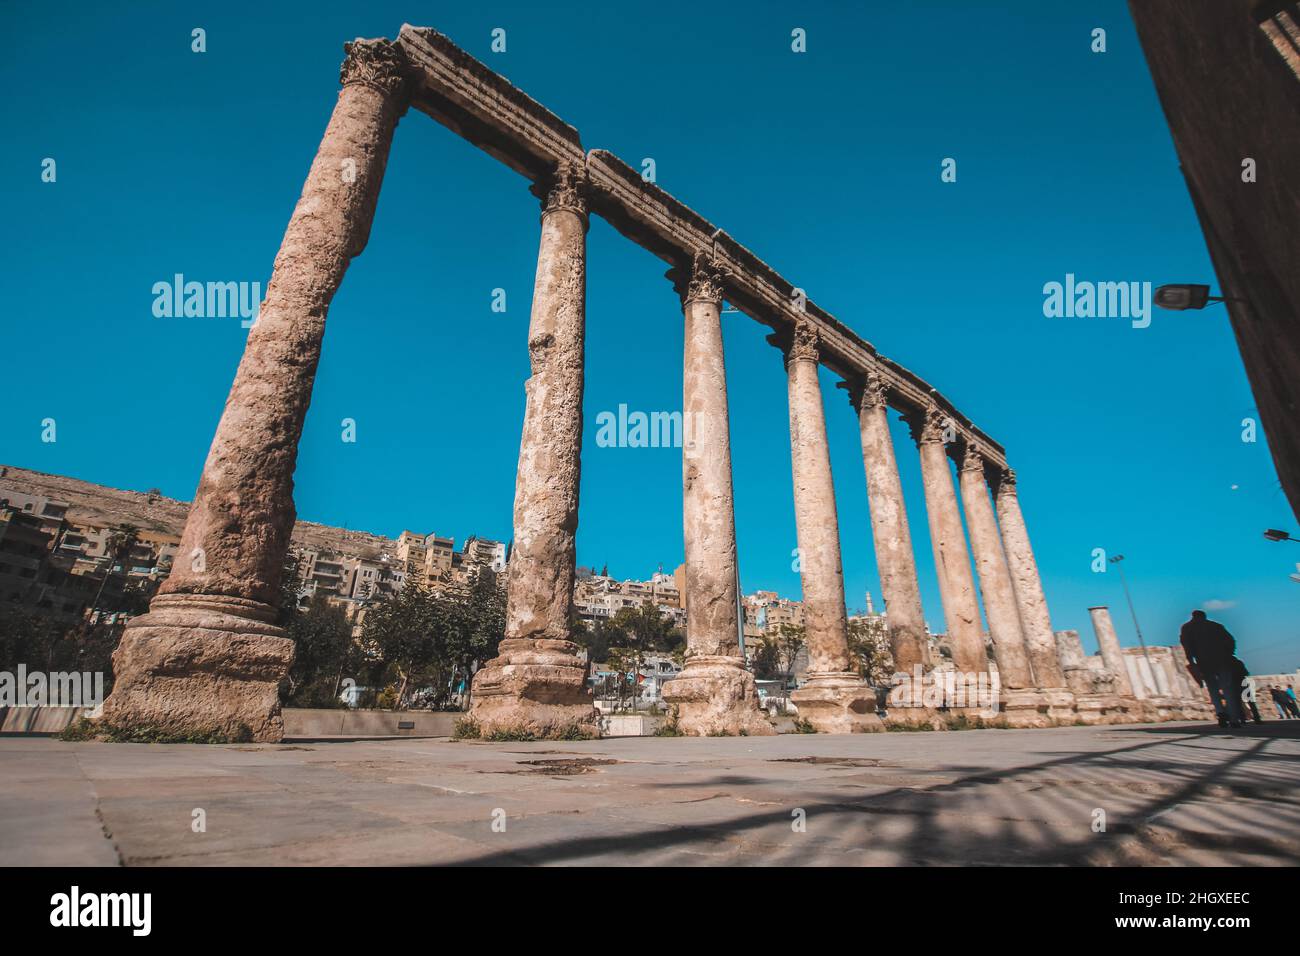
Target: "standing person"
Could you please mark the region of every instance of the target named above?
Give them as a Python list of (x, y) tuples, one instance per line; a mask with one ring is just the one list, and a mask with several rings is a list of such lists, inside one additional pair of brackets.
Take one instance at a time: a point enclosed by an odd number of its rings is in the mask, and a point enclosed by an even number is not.
[(1284, 698), (1283, 702), (1289, 712), (1295, 717), (1300, 718), (1300, 706), (1297, 705), (1297, 700), (1293, 685), (1289, 684), (1281, 690)]
[(1284, 720), (1289, 718), (1289, 709), (1286, 703), (1286, 695), (1276, 686), (1269, 687), (1269, 693), (1278, 712), (1279, 718)]
[(1235, 651), (1235, 639), (1222, 625), (1207, 618), (1205, 612), (1199, 609), (1191, 612), (1191, 618), (1181, 626), (1180, 641), (1188, 658), (1190, 671), (1199, 681), (1203, 679), (1218, 717), (1220, 727), (1240, 728), (1245, 724), (1239, 689), (1235, 684), (1231, 662)]
[(1256, 699), (1257, 692), (1253, 682), (1249, 678), (1249, 672), (1244, 662), (1234, 655), (1230, 661), (1233, 682), (1236, 688), (1236, 692), (1243, 700), (1255, 723), (1262, 723), (1262, 719), (1257, 706)]

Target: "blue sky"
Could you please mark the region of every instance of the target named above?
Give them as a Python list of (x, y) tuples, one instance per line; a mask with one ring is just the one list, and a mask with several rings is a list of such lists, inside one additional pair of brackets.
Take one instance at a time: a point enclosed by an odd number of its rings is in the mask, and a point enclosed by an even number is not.
[[(7, 5), (0, 17), (16, 42), (4, 58), (6, 148), (0, 157), (6, 225), (6, 399), (0, 411), (0, 462), (190, 498), (247, 334), (237, 319), (157, 319), (151, 287), (179, 272), (197, 281), (265, 281), (335, 98), (342, 42), (357, 36), (395, 36), (403, 21), (436, 27), (578, 128), (587, 148), (608, 148), (634, 166), (652, 156), (659, 184), (737, 237), (883, 352), (923, 375), (1008, 449), (1057, 628), (1077, 628), (1092, 648), (1087, 606), (1110, 603), (1124, 643), (1136, 643), (1116, 573), (1092, 573), (1093, 548), (1123, 553), (1147, 641), (1169, 643), (1190, 609), (1212, 601), (1256, 673), (1296, 667), (1297, 547), (1263, 540), (1264, 527), (1295, 528), (1264, 442), (1243, 443), (1241, 422), (1256, 410), (1224, 311), (1157, 314), (1147, 330), (1120, 319), (1045, 319), (1042, 286), (1070, 274), (1094, 281), (1214, 281), (1163, 117), (1124, 4), (1001, 3), (997, 13), (956, 2), (752, 3), (740, 17), (728, 5), (668, 0), (654, 5), (293, 3)], [(296, 476), (300, 517), (393, 535), (404, 529), (508, 539), (526, 371), (526, 330), (538, 235), (537, 204), (522, 178), (415, 111), (399, 125), (369, 247), (353, 264), (334, 302)], [(672, 449), (597, 448), (594, 421), (600, 411), (680, 408), (682, 318), (662, 263), (593, 218), (588, 251), (588, 356), (579, 561), (637, 577), (682, 560), (680, 452)], [(798, 596), (784, 370), (762, 327), (742, 314), (724, 317), (743, 586)], [(822, 373), (850, 609), (878, 590), (856, 422), (833, 375)], [(902, 425), (895, 432), (928, 621), (943, 629), (915, 453)], [(939, 181), (944, 157), (958, 160), (956, 183)], [(192, 28), (207, 30), (207, 53), (191, 53)], [(1094, 27), (1107, 30), (1107, 53), (1089, 51)], [(340, 441), (342, 418), (357, 420), (357, 443)], [(43, 158), (57, 159), (57, 182), (40, 182)], [(494, 27), (506, 29), (507, 52), (489, 52)], [(40, 441), (43, 418), (57, 420), (58, 442)], [(807, 53), (790, 51), (793, 28), (807, 30)], [(507, 312), (491, 312), (491, 289), (506, 289)]]

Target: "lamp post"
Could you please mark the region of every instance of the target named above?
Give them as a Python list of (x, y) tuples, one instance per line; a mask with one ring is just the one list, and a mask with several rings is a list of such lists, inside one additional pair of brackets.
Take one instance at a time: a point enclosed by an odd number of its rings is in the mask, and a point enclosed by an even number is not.
[(1155, 680), (1155, 670), (1142, 634), (1134, 606), (1122, 567), (1122, 563), (1125, 559), (1125, 555), (1119, 554), (1109, 558), (1109, 563), (1115, 565), (1120, 575), (1123, 588), (1133, 621), (1140, 647), (1147, 662), (1153, 686), (1152, 691), (1159, 695), (1159, 686), (1154, 686)]
[(1212, 302), (1243, 301), (1232, 297), (1210, 296), (1210, 286), (1199, 284), (1167, 284), (1154, 289), (1153, 301), (1156, 306), (1166, 309), (1178, 311), (1203, 309)]
[(1296, 543), (1300, 543), (1300, 539), (1292, 537), (1286, 532), (1278, 529), (1268, 529), (1263, 532), (1263, 536), (1267, 539), (1274, 542), (1289, 541)]

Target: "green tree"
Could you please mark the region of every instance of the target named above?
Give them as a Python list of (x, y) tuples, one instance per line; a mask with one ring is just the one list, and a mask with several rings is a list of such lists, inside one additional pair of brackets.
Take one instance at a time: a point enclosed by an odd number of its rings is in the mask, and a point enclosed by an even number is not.
[(805, 628), (801, 625), (781, 624), (774, 633), (769, 633), (763, 637), (756, 655), (756, 672), (761, 668), (763, 673), (771, 676), (764, 679), (782, 679), (787, 685), (792, 675), (794, 664), (805, 643)]
[(332, 604), (321, 595), (312, 598), (305, 611), (293, 617), (286, 628), (286, 633), (295, 643), (295, 657), (286, 682), (286, 700), (300, 706), (340, 706), (339, 692), (345, 671), (355, 664), (359, 655), (353, 639), (351, 623), (342, 608)]
[(446, 611), (437, 596), (416, 579), (410, 579), (394, 597), (371, 608), (364, 619), (363, 640), (396, 674), (398, 681), (395, 693), (397, 707), (404, 706), (411, 683), (427, 677), (438, 661), (446, 658), (445, 648), (439, 646), (447, 631)]
[(447, 616), (449, 632), (445, 642), (451, 668), (451, 685), (463, 680), (466, 688), (466, 704), (468, 704), (473, 670), (477, 664), (496, 656), (499, 645), (504, 636), (506, 605), (504, 594), (497, 585), (494, 575), (480, 574), (472, 584), (467, 595), (450, 598)]
[(853, 664), (862, 678), (874, 686), (884, 686), (889, 684), (895, 669), (889, 638), (888, 625), (882, 617), (860, 617), (848, 620), (848, 645)]

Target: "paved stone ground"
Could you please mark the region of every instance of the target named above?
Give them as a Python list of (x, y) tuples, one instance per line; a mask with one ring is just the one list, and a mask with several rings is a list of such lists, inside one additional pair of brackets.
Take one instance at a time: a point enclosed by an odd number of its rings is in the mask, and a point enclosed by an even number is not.
[[(67, 743), (37, 738), (0, 739), (0, 865), (583, 864), (869, 864), (1157, 864), (1296, 865), (1300, 860), (1300, 725), (1275, 721), (1229, 735), (1200, 723), (1044, 730), (704, 739), (652, 738), (525, 744), (412, 740), (233, 746)], [(191, 832), (193, 809), (206, 810), (207, 833)], [(1097, 808), (1106, 811), (1106, 833), (1091, 830)], [(493, 811), (505, 812), (506, 832), (492, 831)], [(806, 814), (806, 832), (791, 827), (796, 808)]]

